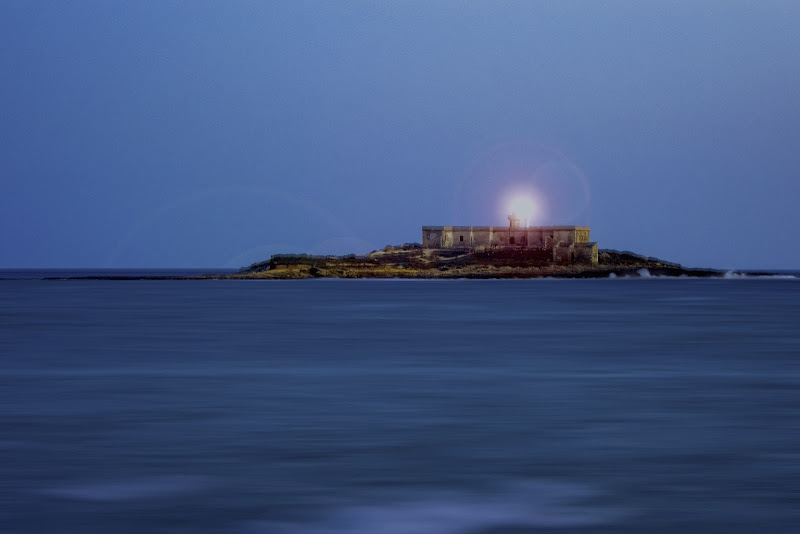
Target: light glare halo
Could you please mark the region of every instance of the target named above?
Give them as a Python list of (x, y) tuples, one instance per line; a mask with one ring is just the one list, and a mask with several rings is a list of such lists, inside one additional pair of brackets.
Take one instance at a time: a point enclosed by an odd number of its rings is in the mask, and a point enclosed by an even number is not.
[(519, 218), (526, 221), (532, 220), (537, 211), (536, 202), (530, 197), (526, 195), (518, 195), (513, 197), (509, 205), (510, 213), (514, 214)]

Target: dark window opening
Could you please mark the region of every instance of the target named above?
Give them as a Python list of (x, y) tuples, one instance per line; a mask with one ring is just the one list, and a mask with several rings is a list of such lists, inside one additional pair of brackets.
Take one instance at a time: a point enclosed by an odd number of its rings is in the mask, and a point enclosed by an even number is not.
[(460, 241), (463, 242), (464, 240), (464, 236), (462, 236), (464, 235), (460, 236)]
[(511, 236), (513, 237), (510, 237), (509, 242), (511, 244), (515, 244), (515, 237)]

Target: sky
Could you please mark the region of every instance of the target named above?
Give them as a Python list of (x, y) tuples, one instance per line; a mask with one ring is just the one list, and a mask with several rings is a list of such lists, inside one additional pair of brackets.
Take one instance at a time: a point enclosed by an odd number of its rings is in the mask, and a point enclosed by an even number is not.
[(800, 249), (791, 238), (800, 222), (800, 1), (477, 1), (309, 2), (299, 1), (59, 1), (3, 0), (0, 13), (0, 268), (173, 267), (240, 267), (279, 252), (362, 253), (392, 244), (421, 241), (422, 225), (507, 225), (507, 208), (515, 195), (528, 195), (537, 207), (530, 223), (588, 225), (600, 248), (629, 250), (697, 267), (757, 269), (799, 269)]

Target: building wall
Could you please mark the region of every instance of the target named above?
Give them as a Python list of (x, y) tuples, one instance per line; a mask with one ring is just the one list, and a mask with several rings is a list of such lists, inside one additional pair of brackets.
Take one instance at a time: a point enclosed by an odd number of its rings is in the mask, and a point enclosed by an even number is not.
[(559, 263), (585, 262), (598, 263), (597, 243), (590, 243), (590, 227), (574, 226), (540, 227), (515, 228), (505, 227), (439, 226), (424, 226), (422, 230), (422, 240), (423, 248), (434, 249), (459, 249), (470, 250), (497, 247), (514, 247), (553, 250), (553, 261)]
[(513, 246), (537, 248), (551, 248), (559, 244), (588, 243), (590, 238), (590, 227), (568, 226), (515, 228), (501, 227), (441, 226), (437, 227), (427, 226), (422, 228), (422, 242), (424, 248), (468, 248), (502, 246)]
[(559, 245), (553, 248), (553, 262), (566, 264), (577, 263), (582, 263), (597, 264), (599, 259), (598, 256), (598, 247), (597, 243), (575, 243), (568, 245)]

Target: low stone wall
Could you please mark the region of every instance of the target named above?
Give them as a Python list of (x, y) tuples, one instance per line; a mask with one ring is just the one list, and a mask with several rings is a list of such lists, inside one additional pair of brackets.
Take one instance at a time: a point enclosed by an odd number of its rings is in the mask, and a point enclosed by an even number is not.
[(598, 243), (574, 243), (569, 245), (560, 244), (553, 248), (552, 262), (558, 264), (598, 264)]
[(425, 226), (422, 230), (422, 245), (425, 249), (448, 250), (457, 250), (479, 252), (505, 248), (514, 249), (543, 250), (549, 254), (551, 262), (561, 264), (581, 263), (598, 264), (598, 244), (589, 242), (590, 232), (589, 227), (575, 226), (533, 227), (522, 228), (500, 227), (444, 226), (437, 227)]
[(514, 228), (506, 227), (440, 226), (442, 227), (424, 226), (422, 230), (422, 242), (423, 248), (433, 248), (440, 249), (453, 248), (474, 249), (478, 247), (502, 247), (507, 246), (551, 249), (558, 243), (589, 243), (590, 231), (589, 227), (571, 226), (539, 227)]

